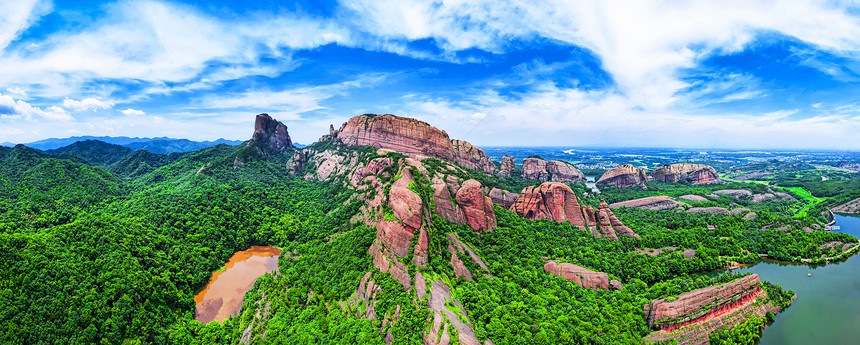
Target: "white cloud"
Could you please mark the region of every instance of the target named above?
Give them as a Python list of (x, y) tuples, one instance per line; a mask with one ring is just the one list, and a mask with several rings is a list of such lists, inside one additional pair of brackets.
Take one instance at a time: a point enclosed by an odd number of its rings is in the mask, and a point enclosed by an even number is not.
[(128, 108), (129, 109), (121, 110), (121, 111), (124, 115), (129, 116), (141, 116), (145, 115), (145, 112), (141, 110), (139, 110)]
[(31, 25), (35, 18), (45, 13), (50, 8), (50, 3), (46, 1), (34, 0), (17, 0), (13, 1), (6, 1), (2, 4), (3, 9), (0, 13), (0, 53), (27, 28)]
[(18, 87), (13, 87), (15, 88), (6, 88), (6, 91), (11, 94), (15, 96), (19, 99), (28, 99), (28, 95), (27, 95), (26, 91)]
[(79, 101), (66, 98), (61, 105), (65, 108), (76, 112), (85, 111), (94, 111), (100, 109), (108, 109), (112, 107), (112, 104), (109, 102), (103, 102), (94, 98), (86, 98)]
[(37, 116), (52, 121), (67, 121), (74, 120), (72, 116), (62, 108), (57, 106), (51, 106), (44, 110), (39, 107), (35, 107), (25, 101), (19, 100), (15, 101), (12, 97), (0, 94), (0, 119), (5, 120), (14, 120), (24, 118), (28, 120), (34, 120), (33, 116)]

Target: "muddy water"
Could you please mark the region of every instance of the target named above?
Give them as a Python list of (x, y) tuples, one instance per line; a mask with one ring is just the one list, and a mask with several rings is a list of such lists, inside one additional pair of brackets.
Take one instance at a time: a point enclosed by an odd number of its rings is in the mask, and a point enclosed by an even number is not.
[(278, 268), (277, 262), (282, 250), (271, 246), (253, 246), (247, 250), (236, 252), (227, 262), (224, 270), (213, 273), (208, 284), (194, 297), (196, 304), (195, 318), (203, 323), (208, 323), (212, 321), (222, 321), (233, 315), (236, 315), (241, 308), (243, 298), (245, 294), (253, 285), (255, 280), (265, 274)]

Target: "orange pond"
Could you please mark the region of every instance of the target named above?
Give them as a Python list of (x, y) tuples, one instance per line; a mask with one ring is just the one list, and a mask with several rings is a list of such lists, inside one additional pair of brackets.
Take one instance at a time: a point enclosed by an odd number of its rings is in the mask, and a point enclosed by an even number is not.
[(241, 308), (243, 298), (246, 292), (252, 288), (255, 280), (265, 274), (278, 268), (277, 259), (283, 250), (270, 246), (253, 246), (247, 250), (236, 252), (225, 265), (226, 269), (213, 273), (208, 284), (194, 297), (196, 304), (195, 318), (203, 323), (208, 323), (214, 320), (220, 322), (238, 313)]

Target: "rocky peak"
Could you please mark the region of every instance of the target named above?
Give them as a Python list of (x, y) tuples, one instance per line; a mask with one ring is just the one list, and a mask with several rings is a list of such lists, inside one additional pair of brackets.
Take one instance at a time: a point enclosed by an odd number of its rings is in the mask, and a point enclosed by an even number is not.
[(552, 182), (545, 182), (538, 186), (525, 187), (509, 210), (523, 217), (534, 220), (541, 219), (548, 219), (560, 222), (568, 222), (583, 229), (585, 228), (585, 221), (583, 217), (579, 201), (569, 186), (562, 183)]
[(266, 113), (257, 114), (255, 121), (255, 129), (251, 140), (252, 144), (257, 146), (266, 156), (292, 147), (292, 143), (288, 131), (287, 126), (280, 122), (274, 119)]
[(630, 164), (624, 164), (605, 172), (597, 182), (597, 184), (609, 186), (622, 187), (629, 187), (644, 184), (648, 179), (645, 170), (639, 169)]
[(417, 158), (426, 157), (437, 158), (455, 163), (469, 169), (491, 173), (495, 171), (495, 166), (482, 150), (467, 142), (459, 140), (451, 140), (446, 132), (417, 119), (392, 115), (378, 115), (367, 114), (353, 117), (343, 124), (339, 130), (330, 130), (331, 138), (347, 146), (365, 145), (394, 150)]
[(515, 168), (515, 161), (514, 157), (504, 154), (502, 158), (500, 169), (497, 176), (504, 177), (512, 176), (511, 175)]
[(696, 184), (708, 183), (719, 180), (719, 176), (714, 168), (710, 166), (702, 164), (686, 163), (677, 163), (679, 164), (665, 165), (661, 166), (650, 173), (650, 179), (668, 183), (674, 183), (684, 180)]
[(522, 177), (525, 179), (534, 179), (547, 182), (549, 175), (546, 169), (547, 163), (546, 161), (540, 158), (524, 158), (523, 161)]
[(546, 169), (551, 178), (551, 181), (569, 183), (584, 181), (586, 180), (584, 173), (573, 165), (563, 161), (554, 160), (546, 162)]

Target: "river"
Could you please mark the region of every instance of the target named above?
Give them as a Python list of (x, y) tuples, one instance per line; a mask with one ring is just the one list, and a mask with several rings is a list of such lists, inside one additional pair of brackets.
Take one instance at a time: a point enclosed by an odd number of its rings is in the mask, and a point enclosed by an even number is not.
[[(759, 344), (766, 345), (789, 344), (860, 344), (860, 256), (855, 255), (842, 262), (815, 266), (781, 263), (770, 261), (763, 261), (751, 266), (739, 268), (734, 272), (749, 272), (758, 274), (760, 278), (780, 285), (787, 290), (792, 290), (797, 294), (797, 298), (789, 308), (777, 315), (774, 322), (765, 328)], [(836, 224), (842, 227), (840, 231), (860, 238), (860, 218), (840, 215), (836, 215)]]
[(208, 323), (212, 321), (222, 321), (238, 313), (241, 308), (244, 295), (253, 285), (256, 279), (268, 272), (276, 270), (278, 266), (278, 258), (282, 250), (274, 247), (266, 246), (253, 246), (248, 249), (234, 253), (225, 265), (225, 269), (214, 272), (208, 284), (194, 297), (196, 303), (195, 318), (203, 323)]
[(586, 181), (585, 183), (587, 187), (591, 189), (593, 193), (598, 194), (600, 193), (600, 190), (597, 188), (596, 183), (596, 177), (594, 176), (586, 176)]

